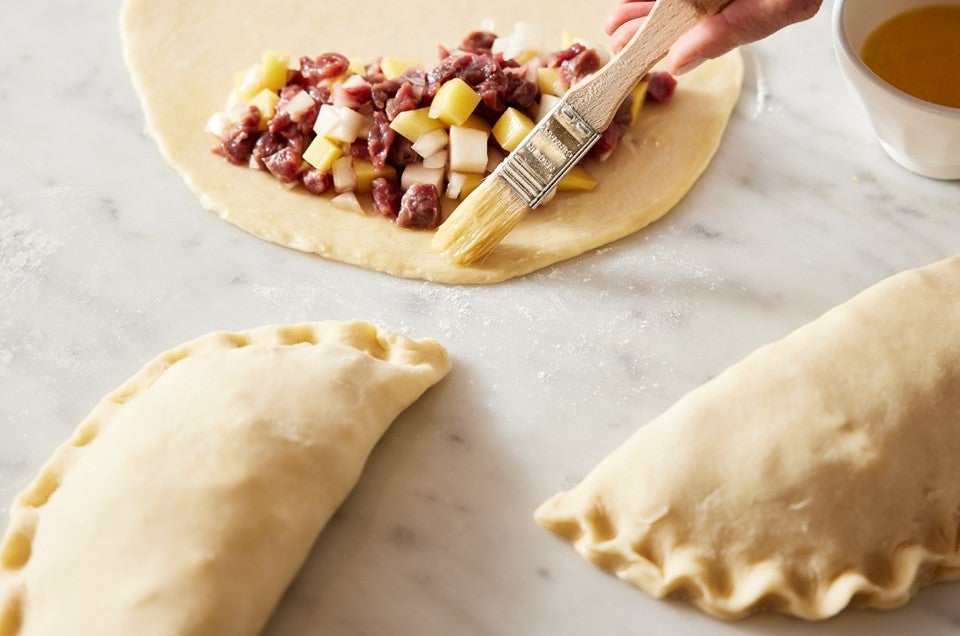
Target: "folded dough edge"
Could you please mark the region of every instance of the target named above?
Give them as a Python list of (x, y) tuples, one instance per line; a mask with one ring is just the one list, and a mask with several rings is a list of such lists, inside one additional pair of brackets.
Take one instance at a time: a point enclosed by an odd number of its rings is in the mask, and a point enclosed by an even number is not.
[[(328, 321), (287, 326), (266, 326), (247, 331), (210, 333), (158, 355), (131, 378), (102, 399), (15, 500), (8, 529), (0, 544), (0, 636), (73, 633), (122, 634), (254, 634), (259, 631), (327, 520), (357, 480), (367, 455), (395, 416), (450, 370), (447, 352), (433, 339), (414, 340), (368, 323)], [(133, 501), (123, 489), (155, 495), (159, 487), (135, 474), (138, 466), (162, 473), (181, 501)], [(107, 574), (59, 563), (76, 557), (80, 566), (88, 565), (86, 553), (109, 555), (132, 581), (104, 580)], [(165, 523), (183, 536), (145, 537), (175, 565), (141, 555), (129, 531), (148, 534)], [(261, 525), (249, 531), (203, 526), (205, 510), (217, 510), (232, 524), (251, 518)], [(253, 570), (273, 587), (250, 592), (235, 573)], [(82, 492), (76, 481), (108, 491), (112, 499)], [(182, 481), (175, 463), (189, 454)], [(113, 485), (115, 465), (128, 484)], [(107, 501), (122, 502), (111, 509), (89, 510)], [(284, 553), (275, 561), (260, 543)], [(162, 446), (167, 455), (155, 461), (152, 448)], [(123, 438), (121, 428), (132, 428), (148, 423)], [(190, 405), (186, 413), (178, 411), (177, 401)], [(329, 484), (318, 484), (317, 475), (327, 475)], [(84, 536), (93, 545), (75, 545)], [(264, 537), (272, 528), (280, 537)], [(96, 462), (83, 459), (100, 452)], [(207, 430), (192, 430), (200, 422)]]
[(763, 347), (684, 397), (633, 435), (592, 470), (580, 484), (549, 499), (535, 511), (535, 521), (571, 542), (580, 555), (655, 597), (684, 596), (712, 615), (732, 619), (766, 608), (813, 620), (828, 618), (850, 604), (879, 608), (902, 606), (922, 585), (960, 577), (960, 362), (960, 256), (888, 278), (774, 344)]

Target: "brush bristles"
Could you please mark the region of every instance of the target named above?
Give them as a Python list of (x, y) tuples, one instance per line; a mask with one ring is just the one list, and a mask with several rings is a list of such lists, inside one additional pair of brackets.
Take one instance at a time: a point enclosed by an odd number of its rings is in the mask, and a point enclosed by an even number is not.
[(467, 266), (484, 257), (514, 228), (530, 209), (518, 193), (498, 176), (492, 176), (487, 179), (462, 202), (438, 229), (432, 241), (433, 249), (444, 254), (452, 262), (461, 266)]

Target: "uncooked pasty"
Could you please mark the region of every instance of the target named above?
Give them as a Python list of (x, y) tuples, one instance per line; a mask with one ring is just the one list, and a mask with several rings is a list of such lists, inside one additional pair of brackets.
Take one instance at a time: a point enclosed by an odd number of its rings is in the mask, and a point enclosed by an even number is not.
[(302, 563), (321, 529), (357, 481), (367, 456), (393, 419), (450, 369), (445, 350), (433, 340), (415, 341), (361, 322), (327, 322), (208, 335), (162, 354), (101, 402), (15, 501), (10, 528), (0, 546), (0, 636), (29, 635), (72, 636), (237, 636), (257, 634)]
[(774, 344), (762, 348), (691, 393), (639, 431), (603, 461), (579, 485), (548, 500), (534, 513), (537, 522), (572, 542), (579, 554), (654, 596), (684, 596), (717, 617), (737, 617), (759, 609), (773, 609), (808, 619), (828, 618), (850, 604), (888, 609), (905, 603), (921, 585), (960, 577), (960, 256), (887, 279)]

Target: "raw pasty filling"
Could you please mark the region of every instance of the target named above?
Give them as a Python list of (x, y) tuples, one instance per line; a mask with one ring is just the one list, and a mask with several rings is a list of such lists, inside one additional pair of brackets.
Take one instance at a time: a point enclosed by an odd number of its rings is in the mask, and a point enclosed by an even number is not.
[[(315, 57), (300, 57), (298, 69), (290, 69), (287, 54), (266, 51), (259, 63), (238, 74), (224, 112), (213, 115), (206, 128), (219, 139), (214, 150), (232, 163), (270, 172), (285, 188), (302, 187), (311, 194), (336, 193), (332, 203), (348, 210), (362, 211), (359, 195), (369, 195), (373, 210), (404, 228), (434, 228), (441, 223), (441, 196), (453, 201), (465, 198), (526, 135), (572, 85), (597, 71), (604, 61), (597, 49), (574, 40), (565, 49), (549, 52), (544, 47), (542, 30), (521, 22), (511, 36), (502, 38), (489, 31), (473, 31), (452, 51), (440, 46), (440, 64), (427, 70), (421, 60), (386, 57), (367, 65), (332, 52)], [(602, 161), (611, 156), (647, 98), (663, 104), (671, 98), (677, 81), (665, 72), (653, 72), (640, 82), (587, 157)], [(598, 184), (585, 169), (579, 168), (558, 184), (559, 191), (591, 190)]]

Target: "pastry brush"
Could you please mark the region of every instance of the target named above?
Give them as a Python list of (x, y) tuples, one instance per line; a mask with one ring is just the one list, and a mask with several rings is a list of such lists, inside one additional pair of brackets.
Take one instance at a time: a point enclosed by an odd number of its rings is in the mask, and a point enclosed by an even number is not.
[(518, 146), (456, 209), (437, 231), (432, 242), (433, 249), (444, 254), (455, 264), (466, 266), (485, 256), (510, 232), (529, 210), (535, 208), (551, 195), (559, 182), (593, 146), (610, 123), (627, 95), (655, 64), (664, 57), (672, 44), (701, 20), (720, 11), (731, 0), (657, 0), (642, 26), (623, 49), (596, 73), (573, 86), (550, 112), (531, 131)]

